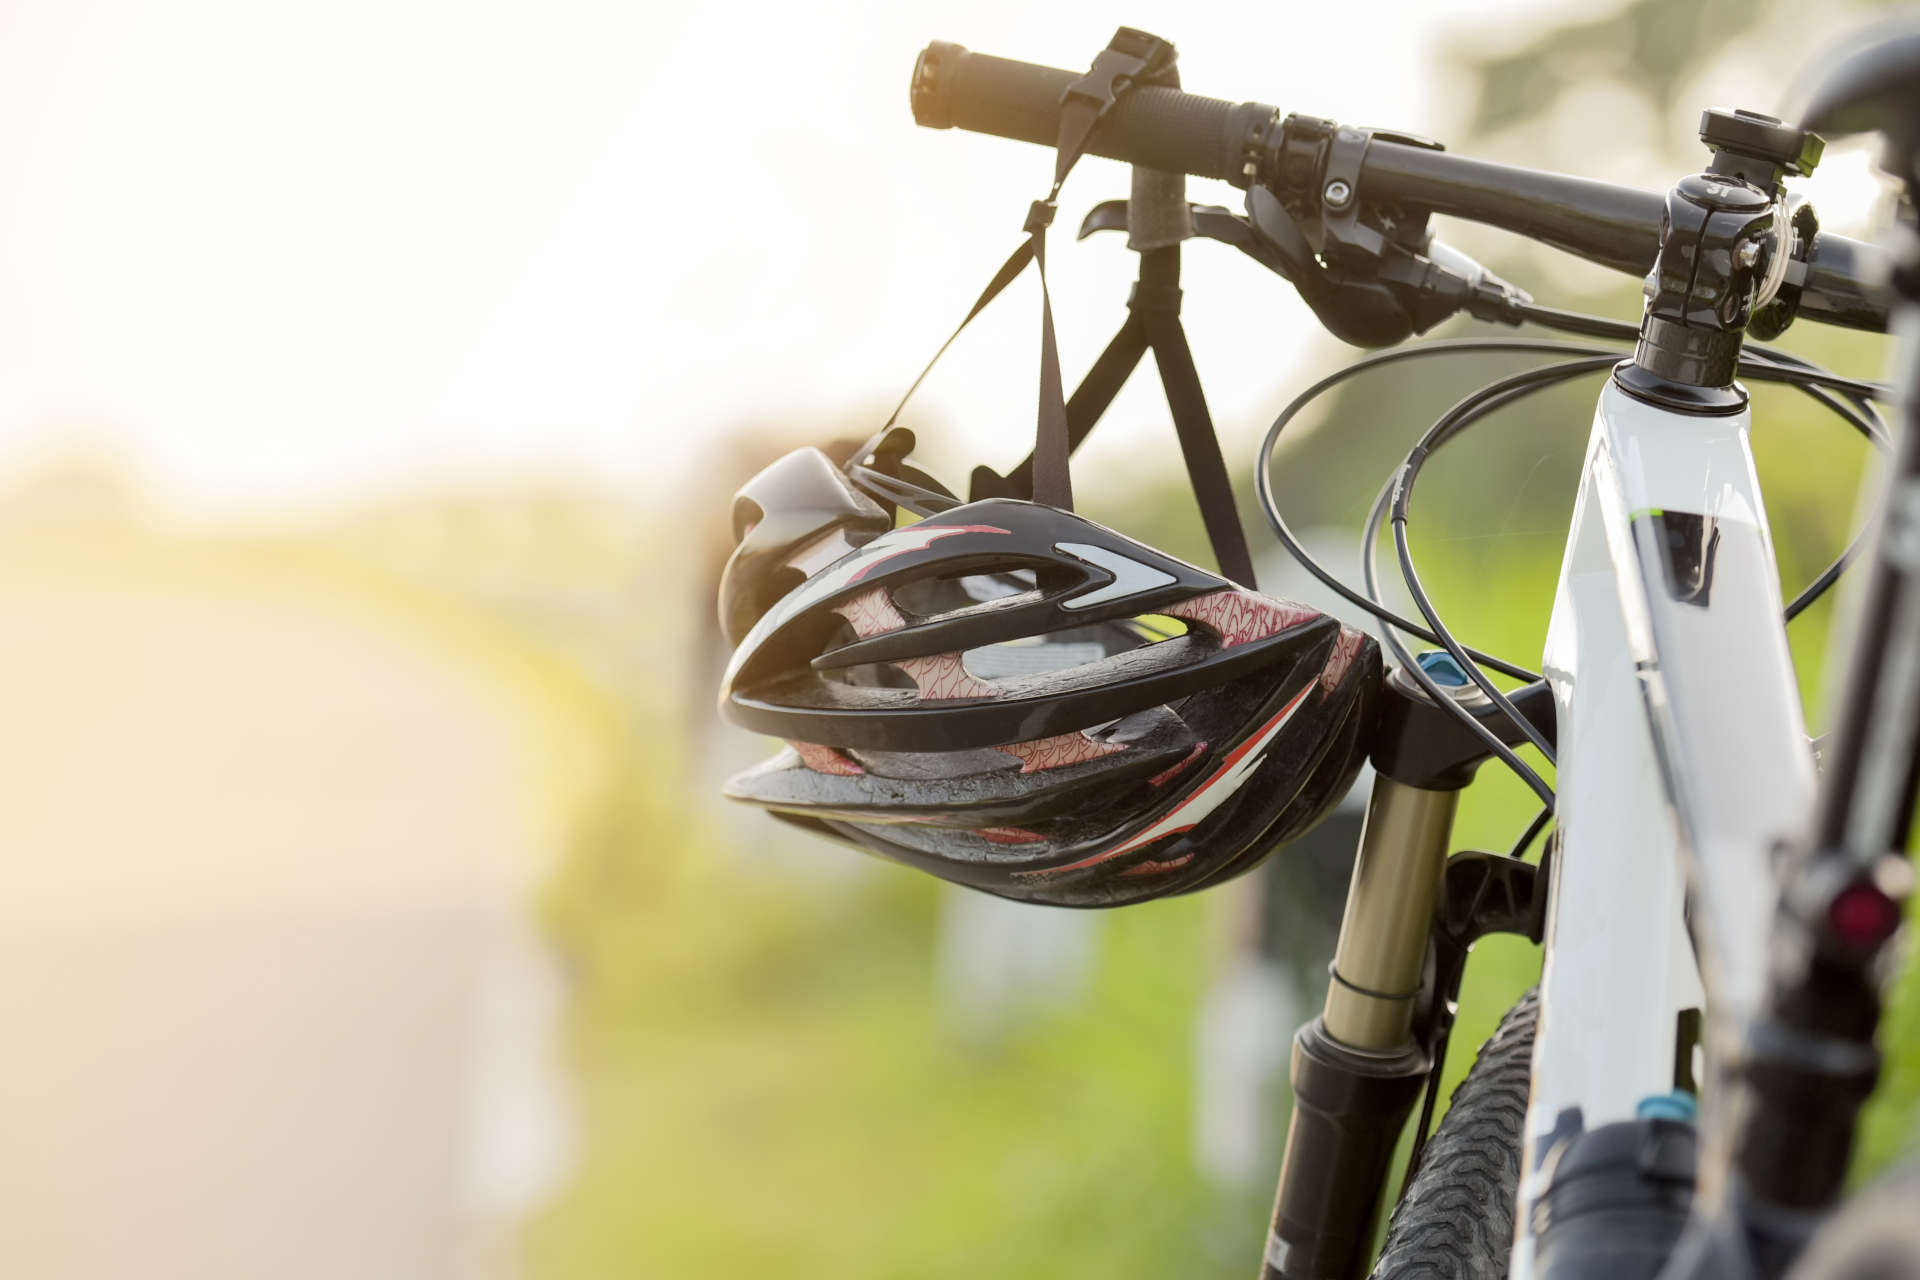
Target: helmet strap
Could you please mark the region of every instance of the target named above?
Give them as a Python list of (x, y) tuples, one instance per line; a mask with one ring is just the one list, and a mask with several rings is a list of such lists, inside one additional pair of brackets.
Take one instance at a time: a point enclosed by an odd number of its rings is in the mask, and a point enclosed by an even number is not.
[[(1040, 373), (1034, 450), (1004, 478), (983, 467), (974, 471), (971, 498), (1013, 495), (1065, 510), (1072, 510), (1070, 458), (1149, 349), (1154, 355), (1196, 498), (1222, 575), (1251, 588), (1255, 583), (1251, 559), (1225, 464), (1180, 318), (1179, 243), (1189, 233), (1182, 182), (1177, 176), (1135, 169), (1135, 204), (1144, 206), (1143, 193), (1157, 191), (1156, 209), (1164, 215), (1177, 205), (1170, 234), (1164, 218), (1144, 243), (1137, 224), (1130, 243), (1140, 254), (1139, 276), (1128, 302), (1129, 316), (1068, 400), (1064, 392), (1046, 269), (1046, 234), (1056, 213), (1059, 194), (1098, 126), (1125, 94), (1142, 85), (1178, 86), (1174, 46), (1156, 36), (1122, 26), (1083, 76), (1064, 92), (1052, 184), (1046, 196), (1031, 205), (1023, 228), (1026, 236), (911, 385), (875, 439), (883, 439), (925, 377), (969, 323), (1032, 263), (1039, 278), (1042, 295)], [(1105, 204), (1091, 214), (1081, 234), (1101, 228)], [(1172, 181), (1168, 191), (1154, 187)]]

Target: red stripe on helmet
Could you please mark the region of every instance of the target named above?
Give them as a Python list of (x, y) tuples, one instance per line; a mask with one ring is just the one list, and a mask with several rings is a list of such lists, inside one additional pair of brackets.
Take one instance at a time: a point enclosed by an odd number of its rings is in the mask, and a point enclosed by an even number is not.
[(1201, 742), (1196, 744), (1186, 757), (1149, 779), (1149, 786), (1160, 787), (1182, 772), (1207, 749), (1208, 743)]
[(1178, 857), (1164, 861), (1143, 861), (1119, 873), (1126, 877), (1141, 877), (1163, 873), (1179, 869), (1192, 861), (1195, 856), (1194, 852), (1190, 851)]
[[(1225, 794), (1215, 797), (1212, 793), (1244, 759), (1267, 744), (1298, 708), (1315, 685), (1310, 684), (1298, 693), (1274, 716), (1230, 753), (1211, 776), (1166, 815), (1143, 831), (1119, 844), (1071, 864), (1012, 873), (1019, 876), (1046, 875), (1084, 869), (1171, 835), (1190, 830), (1211, 813), (1245, 781), (1245, 774), (1233, 780)], [(1188, 820), (1180, 822), (1181, 816), (1191, 814)]]

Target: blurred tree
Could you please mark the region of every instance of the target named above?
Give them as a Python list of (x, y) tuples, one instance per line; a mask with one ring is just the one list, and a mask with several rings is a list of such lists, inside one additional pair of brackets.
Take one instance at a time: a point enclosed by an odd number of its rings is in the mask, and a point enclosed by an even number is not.
[(1468, 131), (1483, 137), (1550, 112), (1570, 87), (1600, 77), (1620, 80), (1665, 112), (1674, 106), (1679, 88), (1721, 49), (1716, 35), (1746, 31), (1770, 10), (1784, 7), (1774, 0), (1633, 0), (1612, 15), (1550, 28), (1511, 52), (1479, 56), (1469, 52), (1457, 53), (1478, 89)]
[[(1632, 0), (1608, 15), (1549, 28), (1510, 51), (1482, 55), (1464, 47), (1454, 55), (1477, 89), (1467, 131), (1480, 138), (1551, 113), (1570, 88), (1602, 77), (1627, 86), (1665, 114), (1693, 104), (1680, 101), (1685, 85), (1727, 51), (1727, 45), (1759, 32), (1791, 35), (1791, 47), (1803, 55), (1842, 29), (1845, 11), (1829, 6), (1818, 11), (1776, 0)], [(1864, 0), (1869, 7), (1889, 7), (1895, 0)]]

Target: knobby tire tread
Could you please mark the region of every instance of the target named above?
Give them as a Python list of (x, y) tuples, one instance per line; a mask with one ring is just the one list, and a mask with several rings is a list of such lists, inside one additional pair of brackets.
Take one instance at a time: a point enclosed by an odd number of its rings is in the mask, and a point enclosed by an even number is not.
[(1530, 1091), (1532, 1051), (1538, 1014), (1538, 988), (1530, 990), (1506, 1014), (1451, 1099), (1450, 1107), (1427, 1145), (1418, 1172), (1391, 1216), (1381, 1254), (1372, 1273), (1373, 1280), (1504, 1280), (1513, 1238), (1515, 1201), (1520, 1172), (1523, 1129)]

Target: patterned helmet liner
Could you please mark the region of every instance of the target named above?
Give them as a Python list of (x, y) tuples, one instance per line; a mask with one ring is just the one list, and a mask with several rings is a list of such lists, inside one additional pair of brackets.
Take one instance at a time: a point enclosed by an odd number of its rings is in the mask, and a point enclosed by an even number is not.
[(937, 821), (940, 814), (964, 815), (951, 820), (971, 824), (984, 812), (1001, 815), (992, 821), (1020, 821), (1048, 805), (1089, 787), (1162, 786), (1195, 756), (1195, 732), (1182, 717), (1164, 708), (1155, 708), (1107, 726), (1097, 738), (1069, 734), (1081, 747), (1050, 740), (956, 753), (843, 752), (817, 744), (791, 744), (794, 749), (733, 780), (729, 793), (777, 807), (847, 815)]

